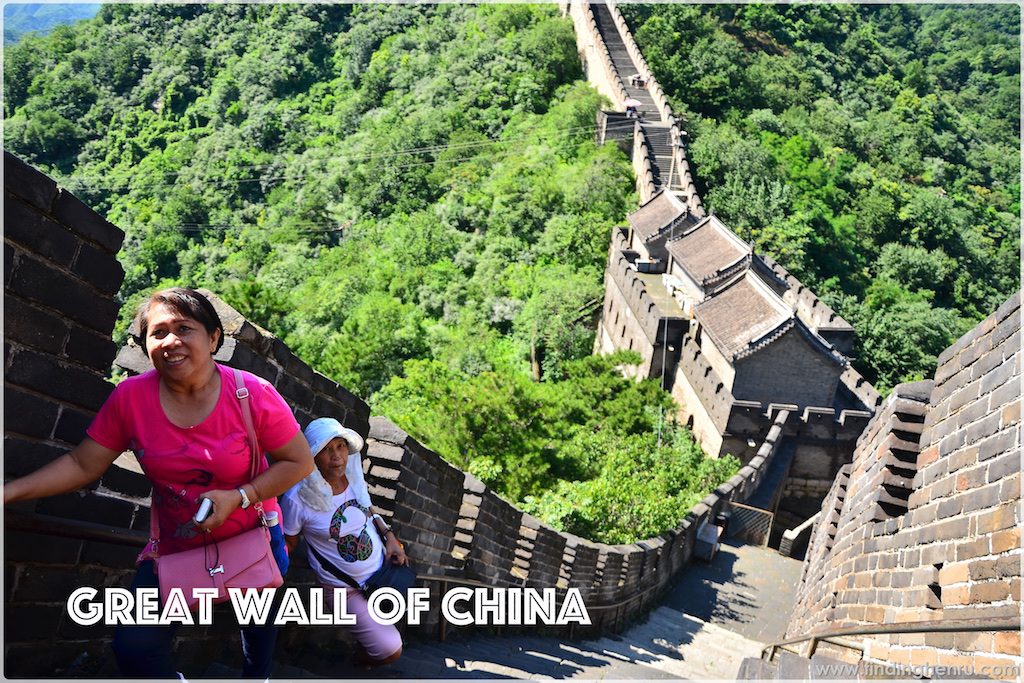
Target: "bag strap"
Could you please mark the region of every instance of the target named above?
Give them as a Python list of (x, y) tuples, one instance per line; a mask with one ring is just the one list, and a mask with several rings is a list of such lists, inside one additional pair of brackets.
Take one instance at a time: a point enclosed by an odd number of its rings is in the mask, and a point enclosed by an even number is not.
[(245, 385), (243, 374), (239, 369), (235, 368), (233, 371), (236, 388), (235, 394), (240, 403), (244, 422), (250, 447), (251, 458), (250, 473), (250, 480), (256, 476), (260, 454), (260, 450), (254, 426), (249, 400), (249, 392)]
[[(250, 448), (250, 480), (256, 477), (259, 459), (261, 454), (255, 431), (249, 400), (249, 392), (245, 385), (243, 373), (236, 368), (232, 369), (235, 385), (235, 395), (239, 402)], [(154, 552), (156, 551), (160, 535), (157, 508), (151, 497), (150, 520), (150, 539)], [(262, 521), (265, 519), (262, 507), (262, 500), (254, 505)]]
[(309, 550), (316, 558), (320, 564), (324, 569), (356, 590), (362, 590), (362, 587), (349, 575), (332, 563), (325, 557), (307, 540), (306, 544)]

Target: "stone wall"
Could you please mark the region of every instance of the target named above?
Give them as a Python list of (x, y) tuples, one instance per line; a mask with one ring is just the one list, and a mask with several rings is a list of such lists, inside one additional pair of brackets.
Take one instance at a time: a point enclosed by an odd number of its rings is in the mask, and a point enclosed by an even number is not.
[[(781, 427), (772, 432), (749, 464), (690, 511), (680, 511), (680, 524), (655, 537), (632, 544), (609, 546), (555, 531), (526, 514), (382, 418), (371, 418), (365, 403), (294, 356), (284, 344), (212, 295), (227, 334), (217, 361), (257, 373), (273, 383), (289, 403), (303, 427), (313, 416), (332, 415), (368, 437), (364, 466), (374, 503), (391, 519), (424, 580), (436, 592), (460, 579), (498, 586), (579, 587), (594, 623), (589, 632), (618, 630), (651, 607), (692, 556), (698, 529), (733, 502), (748, 500), (777, 451)], [(123, 235), (42, 175), (10, 156), (6, 157), (5, 307), (20, 314), (5, 325), (6, 370), (5, 477), (12, 477), (34, 469), (66, 451), (82, 437), (89, 420), (112, 388), (104, 379), (115, 351), (110, 335), (119, 309), (113, 297), (123, 275), (114, 257)], [(136, 556), (147, 535), (149, 486), (130, 453), (125, 455), (94, 485), (85, 491), (11, 507), (5, 519), (5, 612), (8, 625), (4, 645), (5, 674), (17, 677), (111, 676), (116, 673), (109, 647), (112, 628), (76, 626), (64, 613), (67, 596), (78, 586), (128, 586)], [(181, 629), (175, 645), (179, 664), (198, 672), (212, 663), (238, 667), (237, 631), (220, 610), (213, 626)], [(328, 665), (345, 630), (291, 626), (281, 632), (278, 662)], [(142, 350), (129, 341), (117, 356), (117, 364), (134, 373), (150, 367)], [(302, 553), (295, 556), (288, 583), (301, 587), (314, 584), (312, 574)], [(419, 632), (428, 637), (439, 621), (435, 610)], [(115, 543), (84, 539), (96, 534)]]
[[(1020, 297), (1019, 293), (941, 355), (934, 381), (900, 385), (890, 394), (860, 440), (848, 476), (841, 474), (831, 489), (813, 534), (788, 636), (793, 636), (845, 625), (976, 619), (1019, 619), (1021, 575), (1020, 528)], [(962, 667), (983, 674), (982, 667), (1020, 663), (1020, 635), (1014, 632), (958, 632), (866, 638), (864, 659), (901, 665)]]

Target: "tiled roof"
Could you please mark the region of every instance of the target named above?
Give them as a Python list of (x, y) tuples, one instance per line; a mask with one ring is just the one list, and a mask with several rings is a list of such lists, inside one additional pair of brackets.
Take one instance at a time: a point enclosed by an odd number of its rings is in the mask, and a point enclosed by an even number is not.
[(645, 242), (656, 235), (660, 231), (671, 224), (674, 220), (684, 216), (687, 212), (685, 204), (672, 193), (664, 190), (655, 195), (638, 209), (626, 218), (637, 235)]
[(789, 308), (748, 270), (734, 282), (695, 307), (695, 316), (717, 347), (723, 351), (727, 358), (732, 359), (749, 348), (750, 344), (761, 339), (792, 321), (793, 313)]
[(709, 216), (687, 231), (680, 237), (670, 241), (665, 245), (668, 251), (694, 281), (703, 285), (742, 261), (750, 257), (751, 249), (715, 217)]

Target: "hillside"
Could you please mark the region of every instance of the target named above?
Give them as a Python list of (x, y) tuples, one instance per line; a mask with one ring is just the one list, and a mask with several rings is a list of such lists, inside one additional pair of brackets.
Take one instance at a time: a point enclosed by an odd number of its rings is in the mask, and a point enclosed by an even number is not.
[(100, 8), (100, 3), (60, 4), (5, 3), (4, 8), (4, 28), (3, 35), (4, 43), (9, 45), (16, 42), (24, 35), (30, 32), (45, 34), (57, 26), (93, 17)]
[[(420, 440), (558, 526), (599, 538), (626, 540), (658, 533), (736, 468), (732, 459), (706, 464), (686, 431), (666, 424), (672, 400), (653, 383), (632, 383), (614, 369), (628, 357), (590, 358), (610, 230), (636, 202), (630, 164), (616, 148), (595, 146), (592, 128), (601, 99), (583, 82), (570, 22), (550, 6), (155, 5), (109, 5), (92, 24), (45, 38), (29, 38), (5, 52), (6, 137), (9, 149), (60, 177), (74, 192), (125, 230), (122, 331), (139, 296), (157, 286), (181, 282), (208, 287), (279, 336), (305, 360), (363, 397)], [(634, 481), (657, 457), (666, 476)], [(643, 454), (624, 467), (621, 458), (630, 453)]]
[(932, 376), (939, 352), (998, 306), (1019, 286), (1020, 215), (1020, 7), (1011, 5), (621, 5), (641, 49), (692, 136), (691, 156), (706, 204), (744, 238), (776, 258), (854, 324), (858, 338), (855, 364), (883, 393), (897, 383)]

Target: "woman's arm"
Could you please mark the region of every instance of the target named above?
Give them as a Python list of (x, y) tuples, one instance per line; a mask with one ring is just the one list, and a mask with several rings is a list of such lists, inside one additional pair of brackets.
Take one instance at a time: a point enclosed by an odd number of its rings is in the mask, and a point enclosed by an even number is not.
[(4, 487), (4, 504), (24, 500), (28, 500), (57, 495), (76, 490), (100, 478), (121, 453), (107, 448), (87, 436), (81, 443), (69, 452), (30, 474), (6, 483)]
[(287, 533), (284, 537), (288, 554), (292, 555), (297, 547), (301, 538), (300, 535), (287, 535)]
[[(282, 494), (310, 473), (314, 465), (308, 444), (301, 432), (297, 432), (291, 439), (282, 446), (269, 452), (272, 462), (271, 466), (250, 482), (241, 487), (252, 504)], [(212, 530), (223, 524), (231, 513), (242, 504), (242, 496), (236, 488), (232, 490), (213, 490), (203, 493), (200, 497), (210, 498), (214, 504), (213, 514), (199, 527), (205, 530)]]

